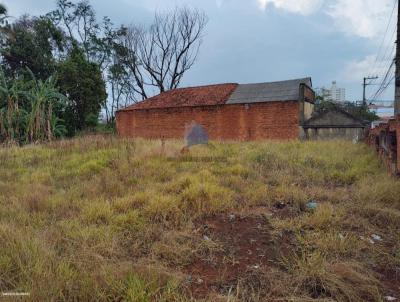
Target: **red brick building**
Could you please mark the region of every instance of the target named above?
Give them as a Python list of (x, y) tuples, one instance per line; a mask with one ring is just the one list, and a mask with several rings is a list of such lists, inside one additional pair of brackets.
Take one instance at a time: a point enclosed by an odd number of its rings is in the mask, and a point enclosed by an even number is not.
[(224, 84), (177, 89), (166, 92), (116, 112), (117, 133), (122, 137), (163, 138), (183, 138), (186, 125), (195, 122), (203, 126), (212, 140), (242, 140), (281, 139), (296, 139), (303, 136), (302, 123), (311, 117), (314, 108), (315, 94), (312, 88), (311, 78), (302, 79), (279, 82), (241, 85), (237, 84)]

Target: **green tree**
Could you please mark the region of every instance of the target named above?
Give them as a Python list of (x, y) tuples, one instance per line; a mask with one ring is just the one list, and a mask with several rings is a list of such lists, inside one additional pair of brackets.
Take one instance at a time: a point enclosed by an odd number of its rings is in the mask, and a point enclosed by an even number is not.
[(76, 2), (65, 0), (57, 0), (55, 10), (48, 13), (46, 17), (52, 20), (53, 24), (63, 29), (67, 40), (69, 49), (71, 49), (77, 46), (82, 49), (87, 60), (98, 64), (103, 72), (107, 68), (112, 50), (113, 41), (116, 37), (116, 32), (111, 21), (108, 17), (104, 17), (100, 23), (97, 18), (95, 10), (90, 4), (88, 0), (81, 0)]
[(98, 64), (89, 62), (85, 56), (83, 50), (77, 47), (74, 47), (67, 59), (59, 64), (58, 71), (58, 84), (63, 92), (69, 99), (64, 117), (68, 131), (68, 135), (72, 136), (78, 131), (84, 130), (93, 125), (94, 116), (97, 118), (103, 105), (105, 104), (107, 97), (105, 83), (102, 77), (102, 73)]
[(7, 8), (2, 4), (0, 4), (0, 24), (4, 25), (5, 24), (7, 23), (7, 19), (8, 17), (7, 12)]
[(8, 32), (5, 44), (2, 50), (5, 66), (11, 75), (19, 74), (26, 71), (28, 67), (38, 79), (47, 79), (55, 70), (55, 62), (54, 53), (63, 49), (63, 37), (62, 32), (55, 27), (48, 18), (32, 18), (25, 16), (10, 26)]
[(361, 105), (359, 106), (353, 103), (347, 102), (343, 105), (343, 109), (347, 112), (360, 119), (372, 122), (373, 121), (379, 120), (379, 116), (376, 115), (375, 112), (370, 111), (367, 105)]
[[(52, 20), (55, 25), (63, 29), (66, 39), (67, 48), (71, 49), (75, 47), (79, 47), (88, 61), (97, 64), (102, 72), (104, 81), (107, 83), (106, 87), (109, 88), (110, 101), (103, 104), (108, 123), (113, 120), (115, 111), (122, 102), (120, 100), (129, 98), (132, 93), (133, 89), (127, 90), (133, 87), (132, 80), (126, 81), (127, 77), (120, 73), (116, 73), (116, 66), (120, 63), (115, 61), (116, 58), (114, 46), (119, 36), (119, 31), (114, 28), (114, 25), (108, 17), (98, 18), (94, 9), (88, 0), (80, 0), (76, 1), (64, 0), (56, 0), (56, 9), (45, 15)], [(93, 122), (94, 118), (92, 117), (89, 122)], [(128, 91), (128, 96), (124, 94)]]
[(11, 25), (6, 27), (6, 32), (1, 51), (3, 58), (3, 66), (9, 76), (14, 77), (24, 72), (28, 69), (32, 71), (36, 78), (44, 80), (51, 76), (55, 72), (56, 64), (55, 53), (63, 50), (63, 45), (64, 41), (63, 34), (51, 21), (49, 18), (41, 17), (37, 18), (33, 17), (24, 16)]

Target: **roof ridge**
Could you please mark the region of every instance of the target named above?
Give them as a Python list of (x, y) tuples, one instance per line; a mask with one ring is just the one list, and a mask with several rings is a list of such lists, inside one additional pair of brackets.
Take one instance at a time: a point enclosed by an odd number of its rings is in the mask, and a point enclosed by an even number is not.
[(167, 93), (171, 91), (181, 90), (188, 89), (204, 88), (208, 87), (212, 87), (226, 85), (241, 85), (238, 83), (231, 82), (227, 82), (225, 83), (211, 84), (196, 86), (194, 86), (180, 87), (163, 92), (163, 93)]
[(269, 84), (283, 83), (287, 82), (296, 81), (310, 80), (313, 78), (309, 77), (306, 77), (302, 78), (296, 78), (288, 80), (283, 80), (264, 82), (251, 83), (239, 84), (240, 85), (252, 85)]

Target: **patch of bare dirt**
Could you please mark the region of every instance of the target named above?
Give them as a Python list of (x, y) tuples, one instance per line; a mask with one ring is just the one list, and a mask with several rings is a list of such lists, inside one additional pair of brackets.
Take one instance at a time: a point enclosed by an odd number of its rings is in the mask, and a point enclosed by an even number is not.
[(396, 299), (400, 299), (400, 268), (396, 267), (392, 268), (381, 268), (377, 269), (377, 273), (379, 274), (379, 279), (384, 289), (384, 295), (387, 296), (392, 296), (396, 298)]
[(275, 207), (272, 211), (272, 217), (281, 219), (285, 219), (294, 218), (298, 216), (299, 216), (300, 212), (301, 211), (297, 210), (289, 205), (276, 206)]
[(204, 298), (208, 296), (210, 292), (214, 292), (222, 294), (226, 294), (235, 290), (238, 285), (244, 282), (248, 285), (258, 289), (269, 286), (266, 274), (268, 268), (273, 266), (277, 258), (277, 252), (276, 245), (270, 233), (271, 228), (265, 216), (253, 213), (246, 216), (242, 215), (238, 216), (234, 215), (221, 215), (204, 219), (195, 223), (196, 231), (196, 236), (201, 236), (205, 242), (216, 245), (215, 249), (207, 254), (197, 255), (194, 261), (184, 270), (190, 277), (190, 282), (189, 289), (194, 298)]

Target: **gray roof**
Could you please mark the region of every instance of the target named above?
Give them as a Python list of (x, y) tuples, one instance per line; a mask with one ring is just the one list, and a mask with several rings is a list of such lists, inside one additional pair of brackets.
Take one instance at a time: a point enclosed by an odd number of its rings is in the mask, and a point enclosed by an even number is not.
[(334, 108), (315, 115), (305, 122), (303, 125), (304, 128), (365, 128), (369, 123), (368, 121), (364, 121), (355, 117), (349, 113), (339, 108)]
[(237, 87), (228, 100), (225, 104), (241, 104), (256, 103), (278, 101), (292, 101), (299, 100), (300, 94), (300, 85), (305, 84), (312, 88), (311, 78), (305, 78), (301, 79), (298, 79), (286, 81), (273, 82), (269, 83), (249, 84), (242, 84)]

